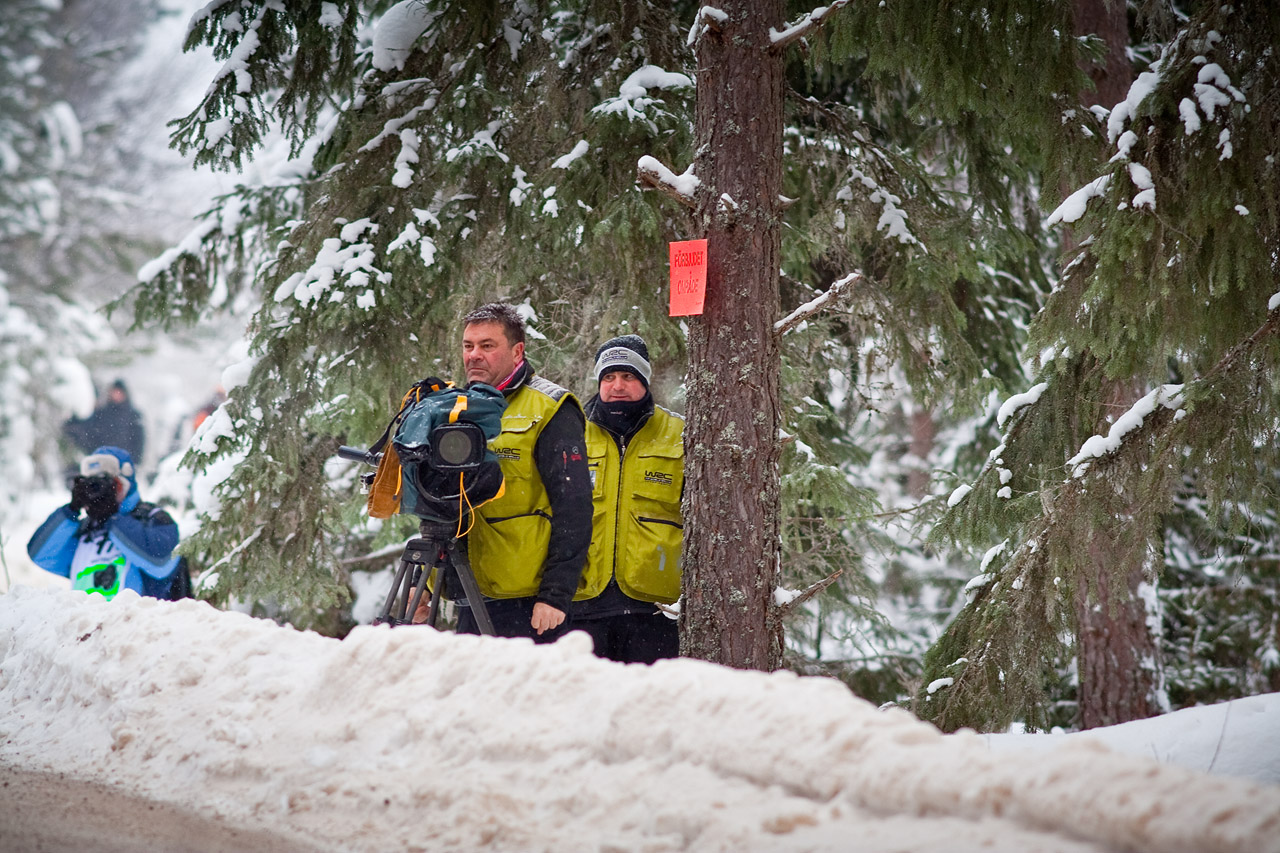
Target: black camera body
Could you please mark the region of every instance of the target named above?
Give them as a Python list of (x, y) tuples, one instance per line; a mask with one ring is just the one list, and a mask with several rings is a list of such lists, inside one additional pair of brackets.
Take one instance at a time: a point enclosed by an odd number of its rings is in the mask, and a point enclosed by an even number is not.
[(73, 479), (71, 507), (77, 513), (83, 507), (92, 521), (102, 521), (115, 514), (119, 506), (117, 495), (117, 479), (109, 475), (101, 474), (90, 476), (78, 476)]

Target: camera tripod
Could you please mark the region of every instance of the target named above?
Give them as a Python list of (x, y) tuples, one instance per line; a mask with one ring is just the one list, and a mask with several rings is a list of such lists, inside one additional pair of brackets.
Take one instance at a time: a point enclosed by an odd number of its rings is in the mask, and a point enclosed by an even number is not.
[(456, 534), (456, 522), (423, 518), (420, 522), (420, 535), (407, 543), (396, 575), (381, 612), (372, 624), (409, 625), (421, 602), (429, 578), (434, 572), (435, 582), (431, 590), (426, 624), (435, 627), (450, 568), (460, 582), (481, 634), (493, 636), (495, 631), (466, 553), (460, 546)]

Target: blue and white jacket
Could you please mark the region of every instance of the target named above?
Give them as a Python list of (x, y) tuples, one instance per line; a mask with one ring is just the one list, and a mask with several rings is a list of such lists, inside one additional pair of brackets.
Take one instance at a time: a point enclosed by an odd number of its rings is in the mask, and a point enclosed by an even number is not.
[(34, 534), (28, 544), (28, 553), (35, 563), (51, 573), (70, 578), (73, 588), (100, 593), (110, 599), (121, 589), (131, 589), (140, 594), (168, 600), (180, 558), (172, 553), (179, 540), (177, 525), (164, 509), (140, 500), (135, 483), (131, 479), (131, 486), (115, 515), (98, 525), (79, 519), (67, 504), (55, 510)]

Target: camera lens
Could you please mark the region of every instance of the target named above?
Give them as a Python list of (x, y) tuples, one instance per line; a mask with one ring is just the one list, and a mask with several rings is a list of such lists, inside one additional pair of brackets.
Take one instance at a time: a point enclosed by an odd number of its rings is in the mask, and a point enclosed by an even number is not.
[(447, 430), (438, 434), (437, 452), (441, 460), (450, 465), (464, 465), (473, 459), (475, 449), (472, 435), (466, 430)]

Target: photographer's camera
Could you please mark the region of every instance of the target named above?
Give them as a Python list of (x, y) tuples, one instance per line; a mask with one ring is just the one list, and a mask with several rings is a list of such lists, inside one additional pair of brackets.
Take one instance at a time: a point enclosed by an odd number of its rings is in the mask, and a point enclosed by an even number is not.
[(72, 511), (78, 513), (82, 507), (92, 521), (101, 522), (115, 514), (119, 507), (116, 478), (106, 475), (85, 476), (80, 475), (73, 480), (71, 507)]

